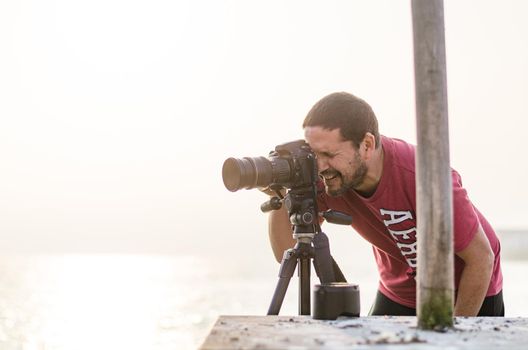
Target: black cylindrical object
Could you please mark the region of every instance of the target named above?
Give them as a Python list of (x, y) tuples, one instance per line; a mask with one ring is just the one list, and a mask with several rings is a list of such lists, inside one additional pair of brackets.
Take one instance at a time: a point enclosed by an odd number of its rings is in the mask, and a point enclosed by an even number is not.
[(288, 160), (282, 159), (278, 157), (271, 157), (268, 159), (264, 157), (245, 157), (240, 159), (236, 158), (229, 158), (225, 161), (222, 169), (222, 173), (224, 184), (228, 190), (234, 192), (243, 188), (250, 189), (258, 187), (266, 187), (273, 183), (279, 183), (288, 181), (292, 175)]
[(313, 310), (312, 314), (314, 319), (333, 320), (340, 316), (346, 316), (359, 317), (360, 313), (360, 303), (359, 286), (353, 284), (336, 282), (338, 283), (318, 284), (314, 285), (313, 298)]

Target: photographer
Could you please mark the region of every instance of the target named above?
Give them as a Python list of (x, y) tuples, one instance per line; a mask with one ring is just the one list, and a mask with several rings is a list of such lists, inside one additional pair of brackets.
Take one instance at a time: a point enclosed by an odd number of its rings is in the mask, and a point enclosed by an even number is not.
[[(374, 304), (370, 311), (370, 315), (416, 315), (416, 235), (416, 200), (415, 177), (415, 147), (401, 140), (382, 136), (378, 133), (378, 122), (370, 106), (364, 101), (350, 94), (342, 92), (328, 95), (315, 104), (306, 117), (303, 124), (305, 139), (316, 155), (318, 169), (321, 180), (318, 201), (319, 210), (333, 209), (351, 215), (353, 219), (352, 227), (364, 238), (371, 243), (378, 268), (380, 281)], [(455, 316), (504, 316), (504, 306), (502, 296), (502, 275), (500, 265), (500, 243), (493, 229), (484, 217), (470, 201), (457, 172), (452, 169), (454, 224), (455, 278)], [(279, 262), (284, 251), (296, 245), (291, 233), (291, 227), (286, 208), (270, 212), (269, 223), (269, 238), (276, 258)]]

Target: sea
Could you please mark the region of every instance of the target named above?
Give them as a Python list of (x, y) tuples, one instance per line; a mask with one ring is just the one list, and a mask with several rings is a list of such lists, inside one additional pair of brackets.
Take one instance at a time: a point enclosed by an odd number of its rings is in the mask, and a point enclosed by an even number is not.
[[(265, 315), (276, 286), (279, 265), (267, 249), (263, 254), (251, 249), (237, 249), (236, 252), (226, 252), (182, 254), (2, 254), (0, 258), (0, 350), (12, 350), (157, 349), (198, 349), (220, 315)], [(507, 317), (528, 316), (528, 283), (525, 277), (528, 270), (527, 240), (524, 231), (503, 239), (503, 253), (504, 294)], [(359, 284), (361, 296), (361, 315), (367, 314), (377, 287), (377, 275), (369, 249), (352, 250), (337, 246), (335, 256), (349, 282)], [(297, 315), (298, 279), (295, 275), (291, 281), (280, 315)], [(312, 285), (318, 281), (312, 273)]]

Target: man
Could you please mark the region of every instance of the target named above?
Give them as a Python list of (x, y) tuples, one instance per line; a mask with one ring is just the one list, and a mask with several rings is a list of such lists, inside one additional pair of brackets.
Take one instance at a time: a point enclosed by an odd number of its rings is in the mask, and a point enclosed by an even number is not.
[[(305, 139), (316, 155), (319, 173), (322, 180), (318, 201), (319, 210), (334, 209), (353, 216), (352, 227), (372, 245), (380, 279), (379, 288), (370, 315), (416, 315), (416, 237), (420, 234), (416, 230), (415, 147), (403, 141), (379, 135), (377, 119), (370, 106), (364, 101), (350, 94), (342, 92), (328, 95), (315, 104), (306, 116), (303, 124)], [(452, 169), (453, 193), (455, 269), (455, 305), (454, 312), (456, 316), (505, 316), (502, 295), (502, 275), (500, 265), (500, 244), (493, 229), (484, 217), (471, 203), (456, 171)], [(295, 242), (291, 235), (291, 226), (285, 208), (270, 213), (269, 226), (270, 241), (276, 258), (279, 262), (285, 249), (295, 246)]]

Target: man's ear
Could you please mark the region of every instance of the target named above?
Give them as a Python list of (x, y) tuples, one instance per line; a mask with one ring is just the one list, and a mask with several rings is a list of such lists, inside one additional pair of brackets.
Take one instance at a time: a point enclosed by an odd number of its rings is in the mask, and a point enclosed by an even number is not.
[(373, 153), (376, 148), (376, 140), (375, 136), (371, 133), (367, 131), (360, 145), (360, 154), (362, 154), (363, 158), (366, 160), (370, 159)]

